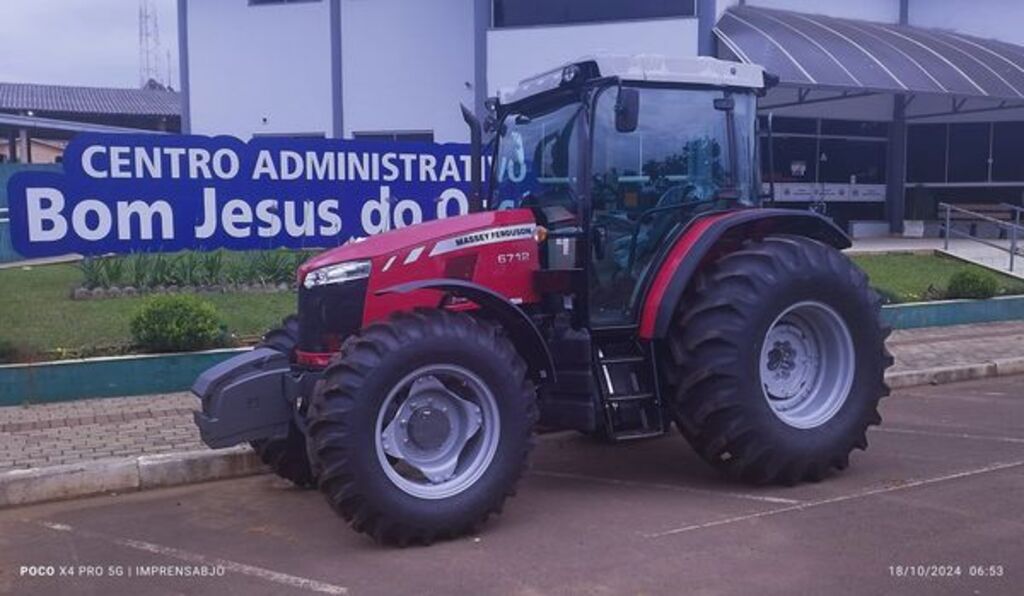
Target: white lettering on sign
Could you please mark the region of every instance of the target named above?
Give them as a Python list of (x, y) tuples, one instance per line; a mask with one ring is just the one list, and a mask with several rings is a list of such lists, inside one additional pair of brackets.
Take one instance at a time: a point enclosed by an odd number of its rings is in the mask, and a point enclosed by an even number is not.
[[(122, 240), (133, 238), (132, 231), (137, 226), (139, 239), (150, 240), (156, 238), (154, 231), (159, 227), (159, 239), (169, 240), (174, 238), (173, 221), (173, 210), (168, 202), (161, 200), (150, 203), (136, 199), (136, 201), (119, 201), (115, 204), (117, 237)], [(68, 236), (69, 222), (64, 213), (66, 202), (63, 194), (55, 188), (26, 188), (29, 242), (57, 242)], [(107, 204), (95, 199), (87, 199), (76, 204), (71, 212), (70, 231), (82, 239), (93, 241), (101, 240), (110, 235), (115, 225), (115, 214)]]
[(65, 204), (64, 194), (53, 188), (27, 188), (26, 193), (29, 234), (29, 242), (51, 242), (63, 239), (67, 233), (67, 221), (61, 214)]

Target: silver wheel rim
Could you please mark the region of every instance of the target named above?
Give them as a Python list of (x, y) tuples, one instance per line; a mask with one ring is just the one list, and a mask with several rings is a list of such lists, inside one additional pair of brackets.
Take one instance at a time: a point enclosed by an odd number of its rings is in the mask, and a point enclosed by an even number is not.
[(763, 393), (774, 414), (788, 425), (802, 429), (815, 428), (831, 420), (839, 411), (848, 398), (852, 386), (856, 362), (852, 338), (846, 323), (834, 309), (820, 302), (807, 301), (792, 305), (776, 318), (766, 333), (760, 356), (760, 380)]
[(458, 365), (428, 365), (410, 373), (394, 386), (380, 407), (375, 428), (375, 446), (378, 459), (388, 479), (406, 493), (424, 499), (445, 499), (461, 493), (477, 482), (489, 467), (497, 450), (500, 433), (500, 416), (494, 394), (477, 375)]

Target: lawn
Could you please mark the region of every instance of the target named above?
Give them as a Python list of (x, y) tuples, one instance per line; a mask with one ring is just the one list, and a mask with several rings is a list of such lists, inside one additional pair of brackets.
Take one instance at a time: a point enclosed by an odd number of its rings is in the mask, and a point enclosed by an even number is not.
[(999, 286), (998, 295), (1024, 294), (1024, 281), (951, 258), (939, 255), (897, 254), (879, 254), (877, 255), (853, 255), (853, 259), (869, 276), (872, 286), (879, 290), (893, 302), (913, 302), (941, 298), (945, 292), (949, 278), (955, 273), (962, 270), (972, 270), (985, 271), (997, 277)]
[[(20, 359), (55, 359), (124, 353), (132, 350), (129, 321), (144, 299), (139, 297), (78, 301), (69, 299), (70, 290), (82, 283), (83, 274), (77, 265), (63, 264), (0, 270), (0, 341), (16, 348)], [(904, 254), (854, 255), (853, 260), (868, 273), (872, 284), (895, 302), (910, 302), (942, 297), (951, 274), (960, 270), (981, 268), (946, 257)], [(212, 293), (200, 295), (217, 307), (229, 332), (243, 341), (253, 339), (275, 325), (295, 308), (294, 292), (274, 293)], [(1024, 294), (1024, 281), (992, 273), (999, 278), (999, 294)]]
[[(28, 354), (47, 359), (121, 353), (131, 347), (129, 320), (144, 299), (139, 297), (80, 301), (69, 300), (70, 290), (82, 283), (83, 275), (75, 264), (63, 264), (0, 270), (0, 343), (12, 344), (21, 354)], [(242, 293), (201, 294), (217, 307), (229, 332), (244, 339), (259, 336), (296, 308), (294, 292)]]

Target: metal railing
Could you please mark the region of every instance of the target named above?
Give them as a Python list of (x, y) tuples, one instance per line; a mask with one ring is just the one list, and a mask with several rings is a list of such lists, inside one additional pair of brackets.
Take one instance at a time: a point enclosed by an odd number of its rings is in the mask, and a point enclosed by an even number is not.
[[(1013, 221), (1007, 221), (981, 213), (943, 202), (939, 204), (939, 208), (944, 210), (944, 225), (943, 229), (944, 243), (944, 250), (949, 252), (950, 237), (954, 236), (967, 239), (999, 250), (1009, 254), (1009, 263), (1008, 270), (1013, 272), (1015, 267), (1015, 257), (1024, 255), (1019, 246), (1020, 239), (1024, 236), (1024, 228), (1021, 223), (1024, 207), (1002, 203), (997, 206), (1009, 210), (1013, 213)], [(972, 223), (985, 222), (996, 225), (1001, 231), (1005, 230), (1006, 236), (1009, 241), (1009, 247), (980, 237), (968, 231), (957, 230), (953, 226), (953, 212), (969, 216), (966, 220)], [(965, 218), (958, 218), (956, 222), (965, 221)]]

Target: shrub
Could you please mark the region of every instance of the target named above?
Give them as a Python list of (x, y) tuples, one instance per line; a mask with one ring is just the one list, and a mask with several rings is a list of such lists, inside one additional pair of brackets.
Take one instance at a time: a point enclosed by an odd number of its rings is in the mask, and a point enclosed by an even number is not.
[(994, 276), (986, 272), (970, 269), (966, 269), (954, 273), (950, 278), (945, 297), (953, 299), (986, 299), (995, 296), (998, 290), (998, 281)]
[(225, 343), (226, 334), (218, 312), (212, 304), (189, 295), (161, 295), (147, 299), (130, 322), (131, 333), (136, 343), (150, 351), (189, 351), (215, 347)]
[(19, 354), (19, 350), (10, 340), (4, 339), (0, 339), (0, 363), (6, 363), (15, 362)]

